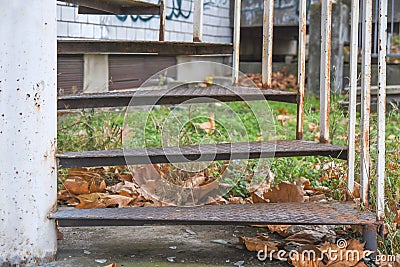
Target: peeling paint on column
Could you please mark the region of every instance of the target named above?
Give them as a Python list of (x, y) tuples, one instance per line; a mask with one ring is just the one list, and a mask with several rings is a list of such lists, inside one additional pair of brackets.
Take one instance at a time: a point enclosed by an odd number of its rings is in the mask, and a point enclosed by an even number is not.
[(0, 266), (17, 265), (39, 265), (54, 259), (56, 251), (56, 240), (55, 223), (47, 218), (48, 213), (53, 209), (56, 202), (57, 184), (55, 151), (56, 147), (56, 8), (56, 2), (51, 0), (33, 0), (27, 6), (26, 1), (17, 0), (13, 1), (4, 1), (0, 10), (0, 33), (4, 42), (0, 42), (0, 145), (5, 153), (0, 153), (0, 202), (5, 204), (0, 206)]

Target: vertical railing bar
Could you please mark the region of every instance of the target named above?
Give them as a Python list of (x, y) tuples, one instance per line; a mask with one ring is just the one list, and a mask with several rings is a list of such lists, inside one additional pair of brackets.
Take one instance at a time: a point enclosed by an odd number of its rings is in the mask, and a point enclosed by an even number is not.
[(241, 0), (235, 0), (234, 15), (234, 24), (233, 45), (233, 71), (232, 75), (233, 80), (233, 84), (238, 84), (239, 80), (239, 65), (240, 45), (240, 30), (241, 20)]
[(348, 135), (348, 166), (347, 181), (347, 185), (349, 196), (351, 196), (354, 190), (355, 159), (355, 132), (356, 126), (357, 93), (357, 89), (358, 73), (357, 69), (358, 65), (358, 48), (359, 26), (359, 0), (352, 0), (351, 13), (351, 26), (350, 61), (350, 77), (349, 100), (349, 112)]
[(305, 84), (306, 72), (305, 74), (306, 56), (306, 32), (307, 28), (306, 5), (306, 0), (300, 0), (299, 13), (299, 45), (298, 52), (299, 56), (298, 61), (298, 78), (299, 92), (297, 108), (297, 118), (296, 139), (300, 141), (303, 137), (304, 112), (304, 104)]
[(166, 0), (161, 0), (160, 3), (160, 19), (159, 36), (159, 41), (165, 41), (165, 34), (166, 16)]
[(321, 67), (320, 80), (320, 143), (328, 143), (329, 141), (330, 110), (330, 80), (331, 41), (331, 31), (332, 9), (332, 0), (328, 0), (326, 1), (322, 1), (321, 22), (321, 62), (320, 69)]
[(375, 21), (374, 28), (374, 42), (373, 47), (374, 45), (373, 51), (374, 55), (377, 55), (378, 51), (378, 18), (379, 12), (378, 5), (379, 7), (378, 1), (380, 0), (375, 0), (375, 4), (376, 8), (375, 13), (375, 18), (374, 23)]
[(367, 206), (368, 204), (368, 193), (370, 170), (370, 146), (369, 142), (370, 128), (370, 101), (371, 79), (371, 52), (372, 40), (371, 36), (372, 30), (372, 0), (363, 0), (363, 36), (362, 59), (361, 100), (361, 155), (360, 159), (361, 169), (361, 189), (360, 191), (361, 203)]
[(395, 11), (394, 2), (396, 1), (392, 0), (391, 11), (391, 34), (393, 37), (394, 31), (394, 15)]
[[(358, 37), (359, 48), (361, 48), (362, 42), (362, 33), (363, 35), (362, 27), (362, 23), (359, 22), (359, 28), (358, 26), (359, 32), (359, 39)], [(361, 8), (362, 6), (362, 0), (359, 0), (359, 15), (360, 13), (362, 14)]]
[(386, 0), (380, 0), (379, 7), (379, 44), (378, 67), (378, 116), (377, 139), (378, 154), (377, 165), (377, 194), (376, 198), (377, 208), (377, 216), (378, 220), (383, 220), (385, 213), (385, 149), (386, 117), (385, 119), (386, 111), (386, 67), (387, 35), (387, 13), (388, 5)]
[(194, 5), (193, 24), (193, 42), (202, 42), (203, 29), (203, 25), (204, 5), (204, 0), (194, 0)]
[(264, 0), (263, 25), (263, 35), (262, 66), (262, 84), (264, 88), (271, 88), (272, 82), (272, 64), (273, 42), (273, 34), (274, 12), (274, 0)]

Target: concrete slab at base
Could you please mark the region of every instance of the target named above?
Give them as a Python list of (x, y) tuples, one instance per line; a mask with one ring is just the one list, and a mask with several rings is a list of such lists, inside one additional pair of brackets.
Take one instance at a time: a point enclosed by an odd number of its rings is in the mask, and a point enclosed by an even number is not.
[[(180, 226), (149, 226), (127, 227), (102, 227), (80, 228), (59, 228), (64, 235), (64, 239), (59, 241), (58, 261), (54, 262), (52, 266), (57, 267), (91, 267), (104, 266), (114, 263), (118, 266), (131, 267), (173, 267), (211, 267), (230, 266), (239, 261), (245, 261), (245, 266), (285, 267), (290, 265), (285, 262), (267, 260), (262, 262), (257, 259), (255, 252), (250, 252), (238, 243), (238, 236), (256, 236), (258, 228), (238, 226), (189, 226), (184, 225)], [(211, 242), (213, 240), (220, 240), (228, 242), (227, 245)], [(97, 263), (95, 259), (104, 259), (108, 261), (103, 264)], [(168, 257), (173, 257), (174, 262), (169, 262)], [(190, 234), (185, 230), (190, 230)]]

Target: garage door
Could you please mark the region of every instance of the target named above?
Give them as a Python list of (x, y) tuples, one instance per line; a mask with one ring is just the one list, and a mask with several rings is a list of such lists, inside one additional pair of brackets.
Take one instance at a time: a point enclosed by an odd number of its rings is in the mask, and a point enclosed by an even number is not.
[[(109, 90), (115, 90), (126, 89), (139, 87), (143, 83), (152, 76), (158, 72), (168, 67), (176, 64), (176, 58), (174, 57), (146, 56), (130, 55), (109, 55), (109, 77), (110, 81)], [(172, 79), (176, 76), (175, 72), (168, 75), (173, 76)]]
[(82, 92), (83, 84), (84, 62), (82, 55), (58, 55), (58, 60), (57, 68), (58, 66), (57, 75), (57, 86), (59, 94), (65, 95), (69, 94), (73, 94)]

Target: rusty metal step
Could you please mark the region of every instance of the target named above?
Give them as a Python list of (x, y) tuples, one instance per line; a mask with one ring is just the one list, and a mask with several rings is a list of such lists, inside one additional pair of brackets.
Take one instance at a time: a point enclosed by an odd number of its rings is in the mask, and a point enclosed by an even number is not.
[(60, 1), (74, 4), (79, 5), (79, 14), (94, 14), (111, 15), (109, 14), (118, 15), (160, 15), (160, 5), (144, 1), (136, 0), (95, 0), (97, 1), (89, 0), (60, 0)]
[(95, 1), (81, 0), (60, 0), (66, 2), (73, 2), (79, 5), (78, 12), (80, 14), (86, 14), (109, 15), (160, 15), (160, 5), (144, 1), (136, 0), (99, 0)]
[(126, 165), (126, 158), (130, 165), (141, 164), (163, 163), (203, 161), (265, 158), (282, 157), (305, 156), (326, 156), (334, 158), (347, 159), (347, 147), (301, 140), (283, 140), (274, 142), (256, 142), (209, 144), (196, 145), (176, 147), (150, 148), (143, 148), (120, 150), (73, 152), (57, 155), (59, 166), (61, 168), (89, 167), (100, 166), (115, 166)]
[(141, 54), (143, 53), (161, 55), (200, 55), (223, 54), (233, 54), (232, 44), (209, 43), (199, 42), (194, 43), (188, 42), (177, 42), (155, 41), (107, 41), (85, 40), (58, 40), (58, 54), (82, 54), (93, 53), (116, 54), (124, 54), (128, 53), (133, 54)]
[(190, 207), (173, 207), (169, 206), (157, 207), (110, 208), (102, 209), (73, 209), (63, 210), (50, 214), (49, 218), (58, 220), (58, 225), (62, 227), (87, 226), (122, 226), (182, 224), (201, 225), (215, 225), (219, 224), (244, 225), (258, 224), (325, 225), (367, 225), (371, 224), (375, 221), (375, 217), (373, 213), (359, 211), (353, 204), (336, 202), (330, 203), (322, 203), (310, 202), (308, 203), (271, 203), (259, 204), (233, 205), (214, 205)]
[(213, 101), (231, 102), (238, 101), (266, 100), (291, 103), (297, 103), (298, 92), (293, 92), (274, 90), (261, 90), (257, 88), (235, 87), (228, 88), (217, 86), (202, 88), (181, 88), (154, 90), (147, 89), (145, 90), (140, 89), (136, 90), (119, 92), (120, 91), (103, 93), (62, 96), (58, 97), (58, 110), (69, 109), (90, 108), (113, 107), (121, 107), (131, 105), (137, 106), (142, 105), (152, 105), (179, 104), (189, 100), (192, 103), (201, 103)]

